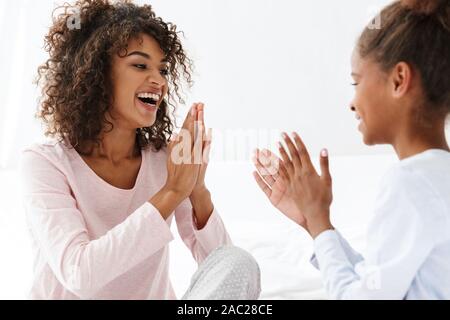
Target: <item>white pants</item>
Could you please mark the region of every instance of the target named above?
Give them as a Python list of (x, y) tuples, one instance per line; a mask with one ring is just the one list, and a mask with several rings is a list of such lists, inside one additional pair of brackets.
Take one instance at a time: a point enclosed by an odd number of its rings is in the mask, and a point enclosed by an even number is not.
[(224, 246), (216, 249), (201, 263), (198, 269), (192, 278), (190, 286), (182, 299), (185, 300), (254, 300), (258, 299), (261, 290), (260, 283), (260, 272), (259, 267), (255, 259), (247, 252), (237, 247), (231, 246)]

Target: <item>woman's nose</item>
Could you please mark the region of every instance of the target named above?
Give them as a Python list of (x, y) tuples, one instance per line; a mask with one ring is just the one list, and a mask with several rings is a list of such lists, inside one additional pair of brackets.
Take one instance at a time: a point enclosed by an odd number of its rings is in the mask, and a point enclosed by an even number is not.
[(164, 77), (163, 77), (159, 74), (157, 75), (150, 75), (147, 80), (147, 81), (153, 85), (158, 85), (156, 86), (161, 87), (163, 86), (165, 81)]

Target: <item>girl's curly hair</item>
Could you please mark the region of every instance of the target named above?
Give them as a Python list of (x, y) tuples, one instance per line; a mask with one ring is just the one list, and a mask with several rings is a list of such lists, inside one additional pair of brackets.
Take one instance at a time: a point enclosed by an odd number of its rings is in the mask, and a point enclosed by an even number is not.
[[(161, 104), (157, 114), (155, 123), (150, 127), (141, 128), (136, 131), (137, 143), (140, 148), (151, 146), (157, 151), (166, 146), (173, 130), (173, 126), (169, 111), (169, 106), (175, 107), (174, 92), (179, 102), (184, 103), (180, 93), (183, 79), (191, 86), (192, 61), (187, 57), (179, 39), (175, 25), (164, 21), (156, 16), (150, 5), (135, 6), (130, 0), (120, 0), (114, 3), (109, 0), (77, 0), (73, 6), (67, 3), (55, 9), (53, 16), (53, 24), (45, 38), (45, 49), (49, 54), (49, 59), (38, 68), (37, 83), (43, 88), (40, 105), (37, 115), (46, 125), (46, 136), (57, 137), (60, 141), (69, 142), (71, 146), (83, 149), (88, 142), (98, 143), (101, 132), (108, 127), (110, 131), (113, 125), (105, 117), (111, 105), (112, 84), (110, 77), (112, 55), (126, 52), (128, 41), (142, 34), (146, 34), (152, 37), (158, 42), (168, 61), (168, 74), (169, 92), (167, 97)], [(54, 14), (58, 10), (63, 10), (58, 14)]]

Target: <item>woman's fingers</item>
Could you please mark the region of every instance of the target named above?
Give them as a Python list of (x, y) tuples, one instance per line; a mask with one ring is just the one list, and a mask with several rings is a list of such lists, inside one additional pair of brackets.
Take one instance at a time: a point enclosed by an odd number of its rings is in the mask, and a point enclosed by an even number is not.
[(282, 135), (287, 146), (293, 163), (294, 167), (298, 169), (301, 169), (302, 165), (297, 148), (294, 144), (291, 139), (286, 133), (282, 133)]
[(203, 142), (204, 128), (203, 123), (199, 122), (196, 126), (198, 128), (197, 130), (197, 134), (193, 136), (195, 137), (194, 142), (191, 152), (192, 150), (192, 163), (195, 164), (202, 164), (203, 158)]
[[(199, 103), (196, 107), (196, 112), (197, 112), (195, 120), (195, 126), (194, 137), (197, 137), (198, 133), (199, 135), (198, 128), (201, 124), (205, 129), (204, 116), (204, 105), (203, 103)], [(202, 136), (202, 139), (206, 139), (206, 136)], [(202, 133), (206, 135), (206, 132), (204, 132)]]
[(269, 199), (271, 196), (271, 194), (272, 192), (270, 188), (261, 177), (258, 172), (254, 171), (253, 174), (254, 178), (260, 188), (266, 195)]
[(190, 125), (196, 118), (197, 111), (197, 107), (198, 103), (193, 103), (193, 104), (190, 109), (184, 120), (182, 128), (188, 130)]
[(205, 135), (205, 140), (203, 146), (203, 163), (207, 164), (208, 163), (209, 163), (210, 156), (210, 152), (212, 141), (212, 130), (210, 127), (207, 131), (207, 132)]

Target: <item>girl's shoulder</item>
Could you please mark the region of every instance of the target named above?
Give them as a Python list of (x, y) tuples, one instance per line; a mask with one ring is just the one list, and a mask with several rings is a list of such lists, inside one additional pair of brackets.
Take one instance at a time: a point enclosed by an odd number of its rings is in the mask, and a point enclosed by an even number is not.
[(442, 150), (429, 150), (422, 153), (403, 160), (392, 166), (385, 175), (380, 186), (380, 191), (378, 196), (378, 200), (381, 205), (386, 203), (393, 207), (397, 207), (403, 210), (402, 207), (408, 207), (419, 214), (426, 220), (431, 219), (450, 221), (450, 153)]

